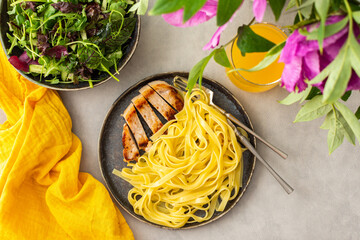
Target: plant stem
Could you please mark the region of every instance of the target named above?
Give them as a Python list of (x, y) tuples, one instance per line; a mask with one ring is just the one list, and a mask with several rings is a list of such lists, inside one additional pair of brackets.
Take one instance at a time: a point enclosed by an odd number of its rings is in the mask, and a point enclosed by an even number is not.
[[(303, 18), (300, 10), (296, 11), (298, 12), (298, 14), (300, 21), (303, 21)], [(299, 0), (296, 0), (296, 5), (298, 9), (300, 7), (300, 3)]]
[(353, 24), (352, 11), (350, 6), (348, 2), (348, 0), (344, 0), (345, 5), (348, 12), (349, 22), (349, 38), (350, 36), (353, 32)]

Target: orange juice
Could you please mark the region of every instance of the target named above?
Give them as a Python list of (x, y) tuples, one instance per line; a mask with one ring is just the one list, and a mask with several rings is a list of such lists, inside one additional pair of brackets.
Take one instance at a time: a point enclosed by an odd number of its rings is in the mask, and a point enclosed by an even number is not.
[[(279, 84), (284, 65), (283, 63), (278, 63), (278, 59), (266, 68), (259, 71), (253, 72), (239, 71), (228, 73), (228, 76), (235, 85), (241, 89), (250, 92), (261, 92), (269, 90)], [(255, 66), (264, 59), (266, 52), (252, 53), (248, 53), (244, 56), (242, 56), (240, 51), (237, 46), (237, 39), (235, 39), (231, 45), (226, 50), (233, 68), (237, 68), (250, 69)], [(251, 25), (251, 29), (257, 34), (276, 44), (278, 44), (286, 40), (287, 36), (282, 30), (271, 24), (260, 23), (258, 24)], [(226, 67), (227, 73), (230, 69)]]

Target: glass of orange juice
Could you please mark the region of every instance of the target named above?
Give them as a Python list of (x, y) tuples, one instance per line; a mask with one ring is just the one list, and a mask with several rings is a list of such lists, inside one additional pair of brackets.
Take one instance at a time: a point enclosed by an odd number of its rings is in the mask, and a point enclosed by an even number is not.
[[(247, 54), (243, 57), (237, 45), (237, 37), (226, 50), (232, 67), (232, 69), (226, 68), (227, 74), (231, 81), (238, 87), (243, 90), (250, 92), (263, 92), (269, 90), (278, 85), (279, 85), (284, 67), (284, 63), (278, 63), (278, 59), (267, 67), (261, 70), (253, 72), (240, 71), (227, 72), (234, 69), (251, 69), (264, 59), (266, 52), (245, 53)], [(286, 40), (287, 36), (281, 29), (274, 25), (267, 23), (257, 23), (250, 26), (251, 29), (257, 34), (276, 44), (278, 44)]]

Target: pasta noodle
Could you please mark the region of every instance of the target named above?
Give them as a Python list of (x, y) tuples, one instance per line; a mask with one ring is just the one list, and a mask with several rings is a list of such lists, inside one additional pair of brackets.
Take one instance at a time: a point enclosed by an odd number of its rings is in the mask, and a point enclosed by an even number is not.
[[(129, 182), (133, 187), (128, 194), (128, 199), (134, 209), (135, 213), (154, 223), (173, 228), (183, 227), (187, 223), (202, 222), (211, 218), (215, 211), (224, 211), (227, 202), (235, 198), (242, 184), (242, 174), (243, 170), (242, 157), (242, 150), (237, 140), (234, 132), (227, 123), (226, 117), (209, 105), (209, 99), (203, 91), (197, 89), (186, 95), (184, 101), (184, 108), (175, 116), (175, 120), (170, 121), (152, 137), (153, 144), (149, 151), (139, 158), (138, 163), (128, 163), (129, 168), (123, 168), (121, 172), (115, 169), (113, 173)], [(198, 99), (194, 100), (196, 95)]]

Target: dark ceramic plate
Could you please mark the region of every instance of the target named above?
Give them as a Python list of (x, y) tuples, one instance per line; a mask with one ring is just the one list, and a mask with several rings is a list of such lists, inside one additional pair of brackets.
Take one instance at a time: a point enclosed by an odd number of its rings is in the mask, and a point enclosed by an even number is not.
[[(42, 81), (41, 83), (39, 77), (35, 77), (30, 74), (25, 74), (24, 72), (17, 70), (21, 75), (30, 81), (41, 86), (52, 89), (56, 90), (69, 91), (73, 91), (85, 89), (90, 88), (88, 82), (81, 82), (76, 85), (71, 83), (67, 84), (62, 83), (58, 84), (52, 84)], [(138, 43), (140, 34), (140, 16), (137, 16), (137, 20), (135, 28), (130, 39), (126, 44), (126, 46), (123, 50), (123, 57), (118, 61), (117, 68), (119, 72), (128, 62), (131, 58), (134, 53)], [(10, 57), (7, 53), (7, 48), (8, 50), (11, 44), (10, 44), (6, 35), (9, 31), (8, 25), (7, 2), (9, 0), (0, 0), (0, 40), (3, 48), (8, 58)], [(108, 81), (111, 77), (108, 73), (96, 71), (92, 75), (92, 79), (104, 79), (98, 82), (93, 82), (93, 85), (96, 86)], [(15, 46), (12, 55), (20, 56), (24, 52)], [(111, 67), (110, 71), (113, 75), (116, 72), (115, 67)]]
[[(103, 124), (99, 140), (99, 160), (101, 170), (106, 184), (112, 195), (119, 205), (125, 209), (131, 215), (141, 221), (149, 223), (153, 225), (161, 226), (148, 221), (141, 216), (135, 214), (132, 207), (128, 201), (128, 192), (132, 187), (129, 183), (112, 174), (114, 168), (120, 170), (127, 166), (123, 159), (122, 134), (124, 120), (121, 115), (130, 103), (132, 98), (139, 94), (138, 90), (149, 82), (157, 80), (162, 80), (171, 84), (172, 80), (175, 76), (179, 76), (188, 77), (188, 73), (175, 72), (173, 73), (165, 73), (152, 76), (142, 80), (125, 91), (114, 103), (108, 113)], [(253, 128), (248, 116), (241, 104), (235, 98), (230, 92), (218, 83), (205, 77), (202, 82), (204, 86), (214, 91), (214, 102), (221, 107), (251, 128)], [(243, 178), (243, 186), (240, 190), (238, 196), (233, 200), (229, 202), (223, 212), (215, 212), (212, 218), (206, 222), (186, 224), (182, 229), (186, 229), (204, 225), (219, 218), (228, 212), (239, 200), (245, 191), (249, 183), (253, 173), (255, 165), (255, 157), (248, 151), (244, 151), (243, 156), (244, 169)], [(255, 140), (252, 136), (250, 142), (255, 146)]]

